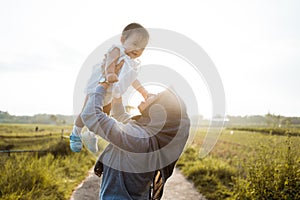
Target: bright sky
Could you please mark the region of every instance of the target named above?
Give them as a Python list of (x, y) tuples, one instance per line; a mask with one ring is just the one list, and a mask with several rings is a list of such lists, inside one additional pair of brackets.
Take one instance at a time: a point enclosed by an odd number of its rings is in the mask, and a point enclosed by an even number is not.
[[(16, 115), (31, 115), (40, 113), (63, 114), (73, 114), (73, 94), (76, 78), (83, 63), (90, 53), (102, 43), (108, 39), (120, 33), (124, 26), (131, 22), (137, 22), (149, 28), (162, 28), (178, 32), (188, 37), (199, 44), (206, 52), (212, 60), (218, 70), (224, 86), (226, 98), (226, 110), (228, 115), (247, 115), (272, 113), (288, 116), (300, 116), (300, 77), (300, 2), (296, 0), (274, 0), (198, 1), (162, 1), (154, 0), (142, 3), (136, 0), (128, 1), (42, 1), (2, 0), (0, 4), (0, 87), (1, 94), (0, 103), (0, 110)], [(201, 114), (209, 115), (210, 104), (206, 103)]]

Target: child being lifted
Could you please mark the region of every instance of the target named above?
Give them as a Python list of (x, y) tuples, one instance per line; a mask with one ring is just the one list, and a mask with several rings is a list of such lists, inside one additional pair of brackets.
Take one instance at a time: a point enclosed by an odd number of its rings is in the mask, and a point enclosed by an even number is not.
[[(122, 32), (121, 39), (121, 45), (114, 45), (108, 50), (102, 63), (94, 66), (91, 77), (90, 77), (85, 91), (86, 95), (84, 106), (87, 101), (89, 94), (93, 93), (99, 82), (106, 82), (110, 84), (109, 88), (108, 88), (104, 98), (103, 111), (107, 114), (109, 114), (111, 105), (112, 98), (120, 98), (126, 91), (131, 84), (146, 100), (150, 95), (137, 79), (139, 63), (135, 59), (141, 56), (149, 40), (149, 33), (144, 27), (137, 23), (132, 23), (127, 25)], [(82, 148), (82, 143), (81, 139), (83, 139), (86, 146), (91, 152), (98, 152), (97, 139), (95, 134), (89, 131), (81, 134), (84, 124), (80, 116), (81, 112), (75, 120), (72, 132), (70, 136), (70, 147), (73, 152), (80, 152)], [(121, 66), (121, 69), (116, 69), (116, 66)]]

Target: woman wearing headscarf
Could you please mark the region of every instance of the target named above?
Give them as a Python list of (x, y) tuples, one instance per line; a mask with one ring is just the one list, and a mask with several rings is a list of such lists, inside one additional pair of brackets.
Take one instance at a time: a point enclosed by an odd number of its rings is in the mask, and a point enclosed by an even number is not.
[(186, 106), (178, 95), (171, 89), (167, 89), (157, 95), (154, 95), (138, 106), (141, 115), (133, 117), (126, 113), (121, 98), (113, 100), (112, 107), (111, 116), (107, 116), (102, 110), (104, 96), (109, 83), (103, 81), (96, 89), (95, 93), (91, 94), (86, 106), (81, 115), (81, 117), (88, 129), (109, 142), (109, 144), (99, 158), (95, 166), (95, 173), (100, 176), (102, 175), (102, 181), (100, 193), (100, 199), (106, 200), (113, 199), (161, 199), (163, 192), (164, 185), (169, 177), (171, 176), (176, 163), (183, 150), (189, 135), (190, 121), (186, 112)]

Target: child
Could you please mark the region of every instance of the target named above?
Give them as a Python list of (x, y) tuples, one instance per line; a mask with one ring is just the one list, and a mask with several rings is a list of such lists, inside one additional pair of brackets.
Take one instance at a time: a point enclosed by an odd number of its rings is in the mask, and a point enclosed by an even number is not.
[[(110, 103), (113, 97), (118, 98), (122, 96), (126, 92), (127, 88), (131, 85), (146, 99), (149, 95), (145, 88), (141, 86), (140, 82), (136, 79), (139, 63), (133, 59), (140, 57), (149, 40), (149, 33), (144, 27), (136, 23), (131, 23), (124, 28), (121, 37), (121, 45), (114, 45), (109, 49), (101, 66), (97, 65), (93, 68), (92, 74), (89, 80), (85, 91), (87, 94), (84, 105), (87, 101), (88, 95), (93, 92), (100, 81), (111, 83), (105, 95), (103, 111), (108, 115), (110, 111)], [(84, 126), (80, 114), (76, 118), (73, 130), (70, 136), (70, 147), (73, 152), (80, 152), (82, 148), (82, 143), (81, 138), (83, 139), (88, 149), (93, 152), (97, 152), (97, 137), (91, 132), (86, 132), (81, 135), (81, 131)], [(122, 68), (116, 73), (115, 67), (122, 62), (123, 62)]]

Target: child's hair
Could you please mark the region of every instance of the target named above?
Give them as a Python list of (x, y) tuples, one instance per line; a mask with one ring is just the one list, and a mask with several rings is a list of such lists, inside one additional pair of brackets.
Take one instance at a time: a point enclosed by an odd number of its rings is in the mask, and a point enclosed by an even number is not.
[(131, 23), (129, 24), (124, 28), (122, 32), (122, 37), (123, 35), (124, 39), (126, 39), (133, 33), (137, 33), (141, 35), (144, 38), (148, 40), (149, 38), (149, 34), (147, 30), (141, 25), (137, 23)]

